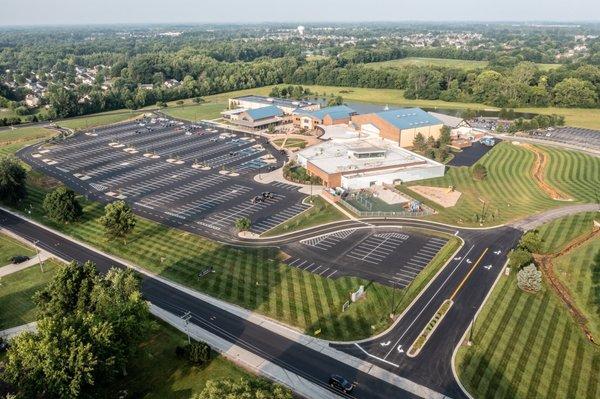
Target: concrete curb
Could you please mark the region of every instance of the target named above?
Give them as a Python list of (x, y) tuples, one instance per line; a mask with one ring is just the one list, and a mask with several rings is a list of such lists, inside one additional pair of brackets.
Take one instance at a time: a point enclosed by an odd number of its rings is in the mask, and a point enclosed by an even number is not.
[(35, 332), (37, 329), (37, 322), (33, 322), (10, 328), (0, 331), (0, 337), (7, 339), (13, 338), (24, 332)]

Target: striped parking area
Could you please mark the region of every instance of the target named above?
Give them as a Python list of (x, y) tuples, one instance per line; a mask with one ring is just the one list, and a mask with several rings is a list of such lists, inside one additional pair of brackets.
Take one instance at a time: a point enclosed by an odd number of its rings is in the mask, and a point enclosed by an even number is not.
[(164, 205), (175, 202), (212, 187), (227, 180), (227, 177), (220, 175), (212, 175), (204, 178), (192, 181), (171, 189), (167, 192), (145, 197), (136, 203), (146, 207), (152, 207)]
[(222, 211), (209, 216), (209, 217), (197, 222), (202, 225), (216, 230), (220, 230), (224, 228), (232, 226), (235, 222), (237, 220), (244, 217), (249, 217), (253, 214), (270, 206), (282, 200), (285, 197), (280, 195), (273, 198), (269, 198), (262, 202), (253, 203), (248, 201), (238, 204), (225, 211)]
[(250, 192), (252, 189), (249, 187), (238, 185), (234, 185), (228, 188), (216, 192), (207, 197), (204, 197), (175, 208), (169, 211), (165, 211), (165, 214), (176, 217), (180, 219), (188, 219), (210, 210), (221, 204), (232, 200)]
[(260, 234), (290, 219), (299, 214), (310, 207), (301, 203), (296, 203), (290, 207), (274, 214), (268, 217), (253, 225), (251, 229), (254, 233)]
[(418, 252), (411, 257), (406, 263), (401, 266), (399, 271), (397, 271), (390, 282), (401, 288), (408, 286), (421, 271), (428, 265), (447, 242), (448, 241), (440, 238), (432, 237), (420, 248)]
[(303, 240), (299, 241), (303, 244), (315, 248), (326, 251), (334, 246), (339, 242), (345, 239), (354, 233), (357, 229), (350, 229), (346, 230), (340, 231), (333, 233), (324, 235)]
[(298, 186), (283, 182), (277, 181), (273, 182), (270, 184), (274, 187), (280, 188), (292, 191), (298, 191), (300, 187)]
[(321, 276), (327, 278), (333, 277), (338, 273), (338, 269), (333, 268), (323, 265), (318, 264), (302, 258), (289, 258), (286, 262), (289, 266)]
[(383, 233), (379, 234), (374, 234), (369, 236), (351, 250), (346, 256), (351, 258), (369, 263), (375, 265), (379, 264), (395, 251), (401, 244), (409, 238), (408, 235), (400, 233)]

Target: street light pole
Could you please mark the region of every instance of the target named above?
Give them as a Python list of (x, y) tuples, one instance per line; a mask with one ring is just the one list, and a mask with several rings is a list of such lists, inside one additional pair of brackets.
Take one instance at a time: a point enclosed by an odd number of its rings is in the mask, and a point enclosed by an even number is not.
[(188, 311), (183, 315), (182, 314), (181, 318), (185, 323), (185, 328), (188, 340), (188, 344), (191, 344), (191, 340), (189, 330), (189, 321), (191, 318), (191, 313), (192, 312)]
[(38, 246), (39, 240), (35, 240), (34, 243), (36, 249), (39, 265), (40, 263), (41, 272), (44, 273), (43, 265), (43, 261), (41, 259), (40, 251)]

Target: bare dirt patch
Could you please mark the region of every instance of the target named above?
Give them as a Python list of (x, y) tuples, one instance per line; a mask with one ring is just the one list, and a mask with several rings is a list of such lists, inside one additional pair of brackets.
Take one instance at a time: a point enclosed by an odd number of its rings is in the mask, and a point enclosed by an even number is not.
[(532, 173), (535, 180), (539, 187), (551, 198), (555, 200), (564, 201), (572, 201), (572, 199), (562, 192), (549, 184), (545, 181), (544, 177), (544, 173), (548, 160), (547, 154), (540, 149), (534, 146), (527, 144), (522, 145), (535, 153), (536, 157), (533, 167)]
[(430, 200), (443, 207), (446, 208), (455, 206), (459, 199), (462, 193), (451, 188), (423, 186), (415, 185), (417, 186), (409, 186), (408, 188), (413, 191), (429, 200)]

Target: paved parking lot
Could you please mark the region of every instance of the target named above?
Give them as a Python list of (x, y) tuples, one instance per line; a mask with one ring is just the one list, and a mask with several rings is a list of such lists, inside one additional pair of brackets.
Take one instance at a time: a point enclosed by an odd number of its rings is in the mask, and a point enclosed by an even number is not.
[[(451, 166), (465, 166), (469, 167), (473, 165), (482, 157), (494, 147), (484, 145), (479, 142), (474, 142), (471, 147), (467, 147), (462, 149), (462, 151), (455, 153), (454, 157), (447, 164)], [(495, 137), (496, 144), (502, 140)]]
[(402, 288), (408, 286), (423, 269), (436, 255), (448, 240), (418, 232), (405, 230), (358, 229), (354, 228), (307, 239), (297, 243), (287, 245), (284, 250), (290, 257), (285, 261), (288, 265), (326, 277), (355, 276)]
[[(295, 186), (284, 183), (262, 184), (253, 180), (254, 175), (282, 165), (283, 156), (262, 139), (218, 129), (206, 124), (198, 125), (185, 124), (162, 118), (146, 119), (141, 122), (129, 122), (93, 130), (66, 140), (59, 144), (29, 151), (24, 156), (47, 172), (93, 198), (106, 202), (123, 198), (139, 213), (152, 219), (190, 231), (207, 233), (216, 236), (232, 233), (236, 219), (246, 217), (252, 221), (252, 232), (261, 233), (308, 209), (301, 201), (303, 197)], [(273, 196), (257, 202), (251, 200), (257, 196), (262, 197), (262, 192), (272, 192)]]
[(572, 127), (559, 127), (552, 130), (533, 131), (529, 133), (530, 137), (541, 140), (579, 146), (585, 149), (600, 150), (600, 131), (596, 130)]

